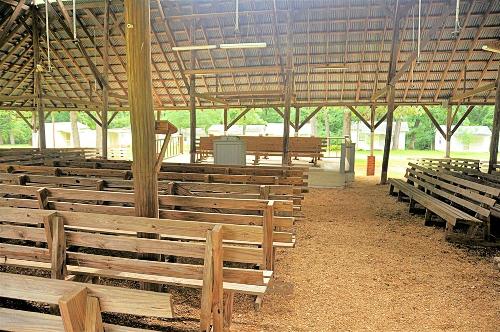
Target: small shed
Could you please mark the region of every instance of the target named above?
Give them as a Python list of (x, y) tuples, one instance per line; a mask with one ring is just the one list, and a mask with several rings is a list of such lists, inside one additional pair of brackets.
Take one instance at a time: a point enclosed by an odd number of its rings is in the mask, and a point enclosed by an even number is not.
[[(356, 143), (358, 149), (365, 150), (370, 150), (370, 144), (371, 134), (370, 129), (360, 122), (352, 122), (351, 127), (351, 140)], [(382, 122), (375, 130), (374, 145), (374, 150), (383, 150), (384, 148), (386, 132), (386, 122)], [(399, 137), (397, 149), (400, 150), (404, 150), (406, 142), (406, 135), (409, 131), (408, 122), (401, 122), (399, 133)], [(393, 134), (395, 133), (396, 123), (395, 121), (393, 124)]]
[[(490, 129), (486, 126), (465, 126), (461, 125), (451, 138), (450, 147), (451, 151), (461, 151), (484, 152), (488, 152), (492, 133)], [(436, 130), (435, 139), (435, 150), (442, 151), (446, 151), (446, 139)], [(444, 125), (439, 126), (446, 132), (446, 126)]]

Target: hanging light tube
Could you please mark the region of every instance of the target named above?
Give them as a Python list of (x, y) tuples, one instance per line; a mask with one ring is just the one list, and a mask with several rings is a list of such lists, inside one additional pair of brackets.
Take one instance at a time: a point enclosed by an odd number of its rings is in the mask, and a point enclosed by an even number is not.
[(188, 46), (178, 46), (172, 47), (172, 50), (175, 51), (185, 51), (204, 50), (208, 50), (217, 48), (217, 46), (215, 45), (190, 45)]
[(225, 44), (221, 44), (220, 43), (219, 48), (224, 49), (234, 49), (253, 48), (263, 48), (267, 47), (267, 44), (264, 42), (259, 42), (257, 43), (245, 43)]
[(48, 71), (51, 72), (51, 67), (50, 48), (50, 42), (49, 29), (48, 2), (50, 0), (45, 0), (45, 15), (46, 35), (47, 51), (48, 67)]

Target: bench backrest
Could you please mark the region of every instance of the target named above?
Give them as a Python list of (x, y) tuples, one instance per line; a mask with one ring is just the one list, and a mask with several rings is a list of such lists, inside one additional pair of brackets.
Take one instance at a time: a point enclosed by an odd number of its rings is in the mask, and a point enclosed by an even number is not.
[[(175, 194), (208, 197), (242, 198), (255, 199), (293, 200), (295, 205), (300, 205), (304, 197), (301, 193), (300, 189), (292, 186), (284, 185), (261, 185), (214, 183), (210, 184), (202, 182), (190, 182), (158, 181), (159, 190), (166, 194)], [(116, 191), (131, 191), (134, 187), (133, 180), (88, 178), (84, 177), (66, 176), (41, 175), (26, 173), (18, 174), (4, 173), (0, 173), (0, 182), (7, 184), (20, 184), (44, 186), (50, 186), (69, 187)]]
[[(282, 145), (283, 141), (283, 137), (259, 136), (240, 136), (240, 139), (246, 143), (246, 150), (250, 152), (259, 152), (266, 153), (264, 152), (282, 153), (283, 149)], [(304, 152), (321, 153), (323, 147), (322, 144), (322, 138), (318, 137), (290, 137), (289, 150), (291, 153), (296, 152)], [(200, 150), (210, 151), (213, 150), (213, 144), (214, 140), (220, 139), (221, 136), (200, 137)]]
[(152, 317), (173, 318), (173, 307), (170, 294), (145, 291), (100, 285), (86, 284), (63, 280), (51, 279), (30, 276), (5, 273), (0, 273), (0, 283), (2, 287), (2, 296), (6, 298), (35, 302), (59, 306), (60, 316), (39, 313), (16, 309), (0, 308), (0, 321), (3, 329), (10, 331), (18, 330), (35, 331), (111, 331), (141, 331), (138, 329), (103, 323), (101, 312), (107, 312), (138, 315)]
[(456, 177), (448, 173), (445, 173), (424, 167), (410, 162), (405, 176), (409, 181), (414, 183), (427, 191), (440, 198), (451, 202), (473, 212), (479, 219), (485, 219), (489, 218), (491, 211), (491, 207), (495, 205), (495, 198), (500, 192), (500, 190)]
[[(54, 264), (53, 248), (61, 248), (54, 245), (54, 238), (57, 238), (63, 251), (61, 260), (65, 260), (68, 273), (96, 275), (106, 277), (170, 284), (177, 283), (191, 287), (202, 287), (204, 266), (194, 263), (172, 263), (161, 261), (138, 260), (133, 256), (148, 254), (190, 258), (201, 260), (202, 264), (207, 252), (209, 233), (218, 226), (217, 224), (135, 217), (69, 212), (5, 208), (0, 206), (0, 238), (22, 240), (21, 244), (0, 243), (0, 254), (3, 258), (1, 263), (22, 266), (24, 261), (31, 261), (39, 264), (23, 264), (53, 271)], [(253, 226), (225, 225), (220, 240), (222, 247), (222, 260), (229, 262), (250, 264), (249, 268), (223, 268), (224, 281), (237, 284), (234, 289), (244, 291), (246, 284), (251, 291), (251, 286), (266, 287), (265, 272), (251, 268), (256, 264), (262, 267), (272, 266), (272, 262), (268, 260), (272, 249), (269, 244), (272, 239), (272, 234), (266, 234), (263, 227)], [(233, 245), (232, 241), (256, 241), (261, 241), (262, 247)], [(162, 235), (155, 238), (138, 238), (137, 234), (144, 233)], [(48, 243), (48, 249), (32, 246), (37, 242)], [(117, 257), (115, 253), (129, 253), (128, 258)], [(177, 241), (180, 239), (197, 239), (198, 241)]]
[[(307, 184), (302, 177), (287, 177), (275, 176), (253, 175), (213, 174), (193, 173), (160, 172), (158, 176), (158, 180), (199, 182), (220, 183), (258, 184), (263, 185), (289, 185), (301, 187), (303, 191), (306, 191)], [(0, 164), (0, 172), (17, 173), (28, 172), (32, 174), (49, 175), (53, 175), (58, 176), (62, 175), (77, 176), (87, 176), (103, 178), (111, 178), (130, 179), (134, 176), (130, 170), (112, 169), (99, 169), (85, 168), (63, 167), (41, 166), (30, 166), (7, 164)]]

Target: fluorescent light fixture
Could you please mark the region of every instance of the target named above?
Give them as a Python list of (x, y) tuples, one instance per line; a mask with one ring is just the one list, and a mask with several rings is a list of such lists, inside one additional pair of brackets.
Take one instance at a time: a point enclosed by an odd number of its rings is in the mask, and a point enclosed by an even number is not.
[(267, 44), (265, 42), (262, 42), (258, 43), (246, 43), (226, 44), (221, 44), (218, 46), (222, 49), (233, 49), (252, 48), (263, 48), (267, 47)]
[(316, 65), (312, 67), (316, 70), (327, 71), (344, 71), (348, 69), (345, 65), (337, 64), (327, 64), (323, 65)]
[(207, 50), (214, 49), (218, 46), (214, 45), (190, 45), (188, 46), (178, 46), (172, 47), (172, 50), (175, 51), (183, 51), (202, 50)]
[(486, 44), (482, 46), (482, 50), (491, 52), (500, 53), (500, 42), (495, 42), (497, 43), (487, 44)]

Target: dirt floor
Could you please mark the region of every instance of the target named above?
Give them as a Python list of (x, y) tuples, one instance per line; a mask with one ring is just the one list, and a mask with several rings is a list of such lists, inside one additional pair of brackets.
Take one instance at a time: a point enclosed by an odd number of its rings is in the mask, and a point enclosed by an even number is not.
[[(500, 252), (457, 247), (444, 241), (444, 229), (423, 226), (423, 216), (413, 216), (408, 213), (407, 203), (397, 203), (395, 198), (388, 195), (388, 187), (377, 185), (378, 178), (357, 177), (355, 184), (345, 189), (312, 189), (306, 196), (303, 206), (304, 218), (297, 221), (297, 244), (294, 249), (278, 250), (274, 286), (265, 298), (261, 312), (253, 311), (253, 300), (250, 296), (236, 295), (232, 331), (457, 331), (500, 331), (500, 273), (494, 269), (491, 255), (500, 256)], [(198, 331), (200, 298), (198, 290), (178, 289), (168, 286), (167, 291), (172, 293), (177, 317), (174, 321), (157, 319), (107, 315), (104, 321), (166, 331)], [(101, 283), (125, 287), (137, 288), (138, 284), (101, 280)], [(6, 304), (5, 306), (19, 307), (20, 303)], [(11, 268), (0, 268), (8, 272)], [(48, 312), (48, 308), (37, 309)]]
[(297, 247), (290, 250), (281, 250), (277, 256), (276, 280), (272, 291), (267, 295), (261, 312), (248, 311), (248, 298), (236, 304), (236, 313), (234, 319), (234, 331), (440, 331), (500, 331), (500, 273), (496, 271), (489, 255), (480, 250), (472, 252), (445, 242), (443, 229), (423, 226), (423, 217), (409, 215), (406, 203), (399, 203), (387, 194), (387, 187), (375, 184), (378, 179), (358, 177), (355, 184), (345, 189), (313, 189), (306, 197), (303, 210), (305, 217), (297, 222)]

